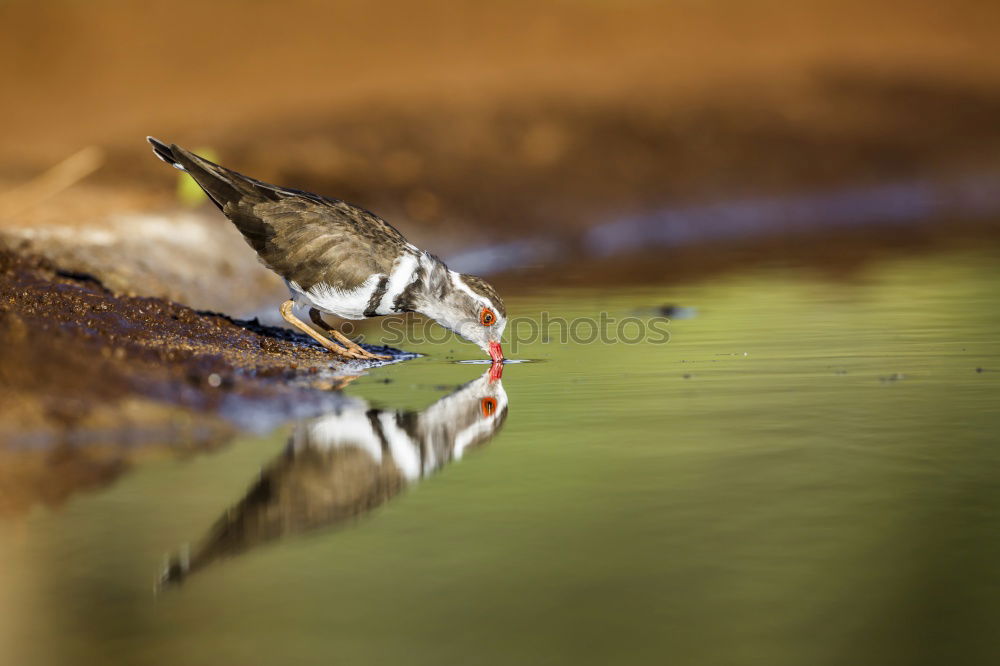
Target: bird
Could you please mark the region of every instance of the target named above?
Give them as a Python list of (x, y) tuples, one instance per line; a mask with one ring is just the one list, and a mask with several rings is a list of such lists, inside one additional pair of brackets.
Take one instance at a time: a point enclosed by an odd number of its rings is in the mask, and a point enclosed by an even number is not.
[[(350, 320), (412, 312), (421, 313), (483, 349), (496, 367), (505, 360), (500, 341), (508, 319), (504, 303), (494, 287), (480, 277), (451, 270), (439, 258), (414, 246), (394, 227), (374, 213), (340, 200), (263, 182), (221, 166), (179, 146), (147, 136), (156, 157), (191, 176), (223, 214), (232, 221), (264, 265), (283, 278), (291, 296), (278, 309), (285, 320), (333, 353), (348, 359), (390, 359), (368, 351), (325, 322), (321, 315), (326, 313)], [(296, 316), (294, 306), (307, 307), (312, 324), (334, 336), (335, 342)]]
[(254, 547), (296, 535), (345, 524), (377, 508), (408, 487), (430, 477), (449, 464), (489, 442), (502, 429), (508, 414), (508, 398), (501, 382), (488, 371), (419, 412), (373, 408), (367, 401), (352, 397), (335, 411), (297, 423), (283, 451), (260, 472), (239, 501), (226, 510), (191, 552), (184, 548), (168, 558), (160, 577), (159, 587), (177, 584), (216, 561), (243, 553)]

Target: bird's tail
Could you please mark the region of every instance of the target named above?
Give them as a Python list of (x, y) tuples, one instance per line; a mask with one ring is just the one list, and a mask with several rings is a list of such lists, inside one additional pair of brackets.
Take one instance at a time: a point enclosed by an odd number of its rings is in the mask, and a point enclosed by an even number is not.
[(175, 156), (172, 147), (153, 137), (147, 136), (147, 140), (153, 148), (153, 152), (158, 158), (177, 169), (184, 171), (186, 170), (182, 163)]
[(230, 202), (237, 203), (241, 197), (253, 194), (253, 180), (225, 168), (174, 144), (169, 145), (153, 137), (147, 137), (147, 141), (151, 144), (154, 153), (158, 158), (176, 168), (189, 174), (219, 208), (224, 210), (225, 205)]

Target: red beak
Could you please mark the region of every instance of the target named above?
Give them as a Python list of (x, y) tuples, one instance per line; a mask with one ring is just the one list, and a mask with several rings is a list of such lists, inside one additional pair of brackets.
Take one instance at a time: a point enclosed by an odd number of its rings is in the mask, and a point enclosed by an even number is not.
[(504, 358), (501, 346), (498, 342), (489, 342), (489, 354), (491, 359), (493, 363), (499, 363), (503, 362)]

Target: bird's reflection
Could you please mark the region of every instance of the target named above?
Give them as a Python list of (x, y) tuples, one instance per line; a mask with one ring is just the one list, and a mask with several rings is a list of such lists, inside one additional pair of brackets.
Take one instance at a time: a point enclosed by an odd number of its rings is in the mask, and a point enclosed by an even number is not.
[(162, 575), (161, 584), (177, 583), (218, 559), (236, 555), (253, 547), (291, 535), (335, 525), (373, 510), (409, 485), (431, 475), (470, 450), (489, 441), (503, 425), (509, 408), (501, 380), (487, 372), (419, 412), (374, 409), (361, 400), (357, 405), (297, 424), (283, 452), (261, 472), (260, 477), (235, 506), (227, 510), (193, 551), (172, 557)]

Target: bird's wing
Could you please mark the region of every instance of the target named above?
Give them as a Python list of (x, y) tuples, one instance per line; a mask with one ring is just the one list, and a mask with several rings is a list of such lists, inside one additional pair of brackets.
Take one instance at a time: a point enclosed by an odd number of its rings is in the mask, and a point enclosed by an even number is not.
[(306, 291), (319, 282), (338, 289), (351, 290), (362, 284), (373, 274), (387, 274), (391, 272), (393, 262), (407, 243), (399, 232), (372, 213), (339, 201), (320, 201), (290, 193), (284, 193), (272, 200), (247, 198), (226, 205), (223, 210), (239, 229), (260, 230), (256, 233), (243, 233), (267, 266)]
[(272, 185), (249, 177), (216, 164), (182, 148), (149, 138), (157, 156), (190, 174), (210, 198), (237, 227), (267, 266), (306, 291), (319, 282), (344, 290), (355, 289), (373, 274), (388, 274), (396, 257), (409, 244), (396, 229), (373, 213), (345, 202), (302, 191)]

